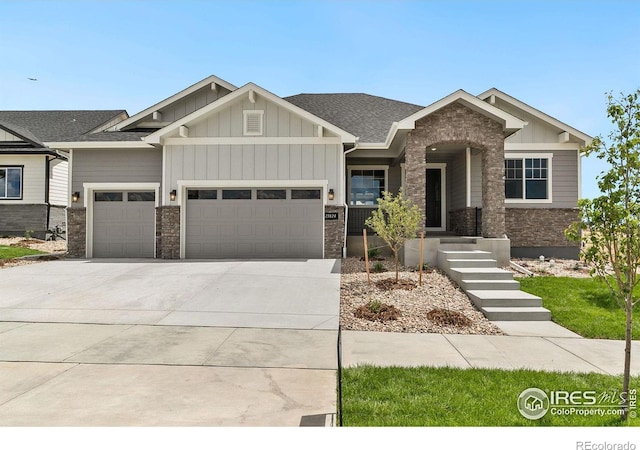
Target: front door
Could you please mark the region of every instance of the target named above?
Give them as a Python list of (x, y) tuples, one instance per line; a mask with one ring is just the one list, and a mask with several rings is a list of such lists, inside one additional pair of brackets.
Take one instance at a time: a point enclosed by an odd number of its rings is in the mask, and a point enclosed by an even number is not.
[(426, 229), (433, 231), (444, 231), (446, 227), (446, 164), (427, 163), (426, 172)]

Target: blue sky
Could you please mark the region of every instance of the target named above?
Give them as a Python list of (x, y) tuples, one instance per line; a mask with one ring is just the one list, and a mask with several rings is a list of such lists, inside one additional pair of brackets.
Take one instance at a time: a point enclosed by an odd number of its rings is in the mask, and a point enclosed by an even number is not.
[[(493, 86), (591, 135), (607, 134), (611, 127), (605, 113), (605, 91), (630, 92), (640, 88), (640, 1), (320, 1), (62, 1), (0, 0), (0, 46), (4, 60), (0, 67), (0, 109), (127, 109), (130, 115), (212, 74), (239, 86), (252, 81), (281, 96), (305, 92), (363, 92), (424, 105), (429, 104), (460, 88), (476, 95)], [(603, 167), (598, 160), (583, 161), (583, 196), (596, 195), (595, 177)]]

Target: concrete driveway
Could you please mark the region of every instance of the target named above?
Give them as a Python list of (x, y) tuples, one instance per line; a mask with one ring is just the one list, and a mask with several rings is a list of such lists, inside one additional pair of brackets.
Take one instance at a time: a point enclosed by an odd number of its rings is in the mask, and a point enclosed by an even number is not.
[(309, 329), (338, 329), (340, 268), (337, 260), (234, 261), (95, 260), (65, 260), (17, 267), (0, 271), (0, 316), (6, 321), (165, 325)]
[(336, 343), (339, 306), (339, 268), (334, 260), (292, 261), (227, 261), (181, 262), (114, 260), (49, 262), (0, 270), (0, 426), (276, 426), (327, 425), (336, 411)]

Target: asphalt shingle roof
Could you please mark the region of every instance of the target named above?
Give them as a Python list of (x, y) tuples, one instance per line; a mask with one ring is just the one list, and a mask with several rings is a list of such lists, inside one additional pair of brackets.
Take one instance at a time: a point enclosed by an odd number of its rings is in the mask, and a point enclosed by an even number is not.
[(300, 94), (283, 98), (287, 101), (321, 118), (346, 131), (360, 138), (360, 142), (384, 142), (393, 122), (399, 121), (424, 108), (422, 106), (362, 93), (335, 93), (331, 94)]
[(76, 136), (73, 136), (60, 140), (60, 142), (110, 142), (133, 141), (139, 141), (144, 137), (157, 130), (152, 130), (150, 131), (112, 131), (95, 133)]
[(27, 130), (40, 141), (58, 141), (84, 134), (109, 121), (125, 111), (121, 110), (60, 110), (32, 111), (0, 111), (0, 120), (17, 126)]

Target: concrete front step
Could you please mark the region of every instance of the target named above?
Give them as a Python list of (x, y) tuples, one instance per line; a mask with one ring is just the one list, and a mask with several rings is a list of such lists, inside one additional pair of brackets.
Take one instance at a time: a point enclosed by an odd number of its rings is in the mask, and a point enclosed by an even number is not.
[(541, 307), (482, 307), (481, 310), (487, 318), (492, 321), (545, 321), (551, 319), (551, 314), (548, 309)]
[(448, 259), (448, 268), (493, 268), (497, 267), (497, 262), (493, 259)]
[(439, 250), (438, 255), (447, 259), (487, 259), (492, 257), (491, 252), (476, 250)]
[(478, 308), (487, 307), (537, 307), (542, 306), (542, 301), (540, 297), (518, 290), (470, 290), (465, 292)]
[(450, 275), (456, 282), (474, 280), (512, 280), (514, 276), (512, 272), (497, 268), (490, 268), (475, 267), (471, 268), (449, 268)]
[(466, 292), (470, 290), (520, 290), (520, 285), (518, 281), (512, 280), (488, 280), (462, 280), (458, 282), (461, 288)]

